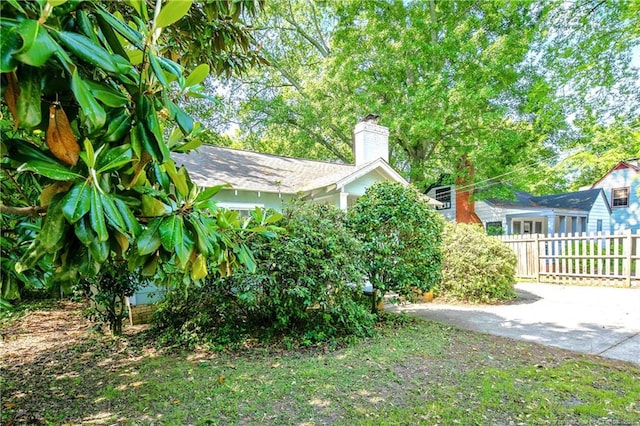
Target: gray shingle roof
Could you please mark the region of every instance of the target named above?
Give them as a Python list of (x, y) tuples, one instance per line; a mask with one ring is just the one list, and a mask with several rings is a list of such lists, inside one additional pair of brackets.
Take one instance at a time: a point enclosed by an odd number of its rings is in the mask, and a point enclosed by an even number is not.
[(597, 199), (602, 189), (593, 189), (541, 196), (534, 196), (526, 192), (520, 191), (514, 192), (515, 200), (491, 199), (487, 200), (492, 204), (498, 206), (517, 208), (519, 207), (526, 208), (552, 208), (574, 210), (589, 211)]
[(270, 192), (295, 193), (309, 189), (322, 187), (334, 183), (358, 170), (354, 165), (334, 163), (285, 157), (207, 145), (203, 145), (196, 150), (188, 154), (172, 154), (177, 166), (184, 165), (188, 170), (192, 180), (199, 185), (208, 187), (228, 183), (235, 189)]
[(599, 189), (594, 189), (579, 191), (557, 194), (534, 197), (531, 198), (535, 203), (543, 207), (554, 208), (589, 211), (598, 197), (602, 190), (598, 188)]

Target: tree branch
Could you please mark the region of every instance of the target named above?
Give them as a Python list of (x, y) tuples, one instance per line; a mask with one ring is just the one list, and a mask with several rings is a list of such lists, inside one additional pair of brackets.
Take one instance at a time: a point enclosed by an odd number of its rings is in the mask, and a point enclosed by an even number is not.
[(37, 216), (42, 213), (46, 212), (47, 207), (43, 206), (36, 206), (20, 207), (8, 206), (0, 203), (0, 213), (5, 214), (24, 216)]

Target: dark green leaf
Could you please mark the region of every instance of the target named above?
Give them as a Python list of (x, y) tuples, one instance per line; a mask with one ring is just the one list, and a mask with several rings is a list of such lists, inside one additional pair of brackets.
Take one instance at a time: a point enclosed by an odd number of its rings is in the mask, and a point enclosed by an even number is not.
[(81, 183), (75, 184), (65, 196), (63, 202), (63, 214), (70, 223), (75, 223), (91, 210), (91, 196), (90, 192), (91, 190), (86, 181)]
[(65, 166), (61, 165), (53, 160), (47, 162), (38, 160), (32, 160), (25, 163), (19, 167), (18, 171), (31, 171), (55, 180), (64, 181), (74, 180), (76, 179), (83, 178), (83, 176), (68, 170)]
[(109, 241), (99, 241), (97, 238), (91, 241), (88, 247), (90, 253), (94, 260), (98, 263), (103, 263), (107, 260), (109, 253)]
[(117, 207), (113, 198), (108, 194), (100, 194), (101, 199), (104, 212), (107, 222), (115, 228), (122, 233), (127, 233), (127, 225), (124, 220)]
[(17, 32), (16, 27), (7, 25), (3, 19), (0, 28), (0, 72), (5, 73), (14, 71), (17, 68), (18, 62), (13, 55), (21, 46), (21, 39)]
[(88, 119), (91, 130), (94, 131), (100, 128), (105, 124), (106, 118), (106, 114), (102, 106), (97, 102), (95, 97), (93, 96), (89, 87), (79, 75), (76, 68), (73, 72), (71, 86), (73, 92), (83, 112)]
[(194, 125), (194, 120), (177, 105), (172, 102), (169, 102), (169, 109), (172, 116), (176, 121), (183, 133), (188, 135), (193, 131)]
[(131, 132), (132, 138), (132, 146), (135, 152), (136, 147), (139, 146), (150, 155), (152, 159), (156, 161), (160, 161), (162, 155), (153, 135), (149, 133), (147, 129), (142, 122), (138, 121), (135, 127)]
[(17, 101), (17, 112), (20, 127), (31, 128), (38, 126), (42, 119), (41, 107), (42, 87), (42, 82), (40, 73), (38, 68), (25, 65), (21, 75), (22, 78), (18, 81), (20, 92)]
[(117, 73), (120, 71), (114, 62), (110, 53), (100, 45), (96, 43), (86, 36), (72, 32), (62, 31), (57, 33), (61, 43), (77, 57), (86, 62), (109, 73)]
[(19, 53), (16, 53), (16, 58), (22, 62), (37, 67), (44, 65), (50, 57), (60, 49), (60, 47), (51, 37), (44, 27), (40, 25), (35, 21), (22, 21), (25, 22), (35, 22), (35, 27), (37, 30), (36, 37), (32, 45), (28, 49), (23, 46)]
[(159, 232), (162, 245), (165, 250), (172, 252), (174, 247), (175, 243), (183, 238), (182, 233), (182, 220), (181, 216), (176, 215), (172, 215), (163, 219), (161, 224), (159, 228)]
[(133, 153), (129, 145), (123, 145), (109, 149), (104, 155), (100, 157), (97, 167), (98, 169), (98, 173), (104, 173), (116, 170), (131, 162)]
[(137, 49), (142, 50), (144, 49), (144, 38), (142, 34), (129, 26), (120, 19), (117, 18), (107, 11), (104, 7), (100, 5), (97, 10), (99, 17), (105, 21), (108, 25), (136, 47)]
[(89, 246), (93, 240), (97, 239), (95, 232), (91, 228), (89, 222), (88, 217), (85, 216), (77, 221), (74, 226), (74, 232), (76, 236), (85, 246)]
[(109, 46), (114, 53), (123, 57), (128, 57), (127, 53), (114, 31), (111, 25), (110, 26), (101, 14), (97, 14), (96, 17), (97, 22), (104, 37)]
[(129, 104), (129, 98), (121, 92), (113, 88), (97, 82), (95, 81), (86, 81), (86, 83), (94, 97), (108, 107), (119, 108)]
[(158, 229), (162, 222), (162, 218), (156, 218), (148, 223), (147, 227), (140, 236), (137, 241), (138, 253), (141, 255), (147, 255), (156, 252), (161, 245), (160, 234), (159, 236)]
[(156, 57), (153, 53), (149, 52), (148, 55), (149, 62), (153, 70), (154, 74), (160, 83), (163, 87), (167, 87), (169, 84), (161, 67)]
[(167, 58), (162, 57), (158, 57), (157, 59), (162, 67), (177, 78), (183, 77), (182, 76), (182, 69), (180, 65), (173, 61)]
[(96, 186), (91, 187), (91, 202), (89, 214), (90, 222), (92, 229), (96, 232), (99, 242), (104, 242), (108, 240), (109, 235), (107, 229), (101, 195)]
[(124, 201), (119, 198), (114, 199), (115, 204), (119, 211), (127, 229), (131, 235), (136, 236), (140, 233), (141, 227), (136, 218), (129, 207)]
[(38, 237), (42, 241), (42, 246), (47, 252), (52, 252), (59, 248), (63, 239), (66, 222), (63, 213), (63, 194), (58, 194), (52, 198), (47, 210), (47, 214), (41, 231)]

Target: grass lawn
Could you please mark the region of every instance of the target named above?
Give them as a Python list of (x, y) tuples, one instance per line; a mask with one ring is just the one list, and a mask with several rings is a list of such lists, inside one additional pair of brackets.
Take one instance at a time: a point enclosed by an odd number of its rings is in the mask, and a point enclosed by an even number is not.
[(128, 329), (126, 336), (116, 339), (92, 332), (89, 324), (80, 316), (78, 305), (66, 302), (36, 308), (2, 324), (0, 351), (2, 366), (2, 424), (280, 424), (284, 425), (357, 424), (491, 424), (579, 424), (637, 424), (640, 417), (640, 368), (631, 364), (457, 329), (450, 326), (418, 320), (380, 326), (376, 336), (338, 349), (318, 348), (295, 351), (253, 348), (232, 353), (169, 353), (155, 348), (146, 338), (144, 331)]

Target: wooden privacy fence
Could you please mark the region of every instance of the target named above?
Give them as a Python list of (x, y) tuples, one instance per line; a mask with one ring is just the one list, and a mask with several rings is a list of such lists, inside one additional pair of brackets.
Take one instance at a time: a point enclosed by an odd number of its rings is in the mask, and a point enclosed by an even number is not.
[(540, 282), (619, 286), (640, 286), (640, 234), (627, 232), (611, 234), (606, 233), (586, 234), (566, 234), (543, 235), (539, 234), (504, 236), (497, 237), (513, 250), (517, 258), (517, 278), (525, 280), (536, 280)]

